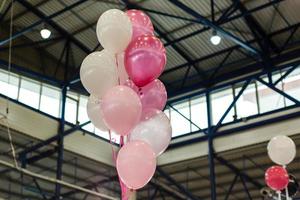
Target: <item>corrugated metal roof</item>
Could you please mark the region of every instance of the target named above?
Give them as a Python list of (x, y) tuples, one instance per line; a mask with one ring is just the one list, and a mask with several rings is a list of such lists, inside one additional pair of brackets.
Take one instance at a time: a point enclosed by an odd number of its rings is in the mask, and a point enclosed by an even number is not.
[[(88, 1), (73, 9), (64, 13), (53, 19), (57, 24), (75, 37), (79, 41), (90, 49), (93, 49), (98, 43), (95, 31), (95, 25), (100, 15), (105, 11), (112, 8), (124, 9), (124, 5), (117, 0), (112, 0), (98, 1)], [(223, 37), (221, 44), (217, 46), (212, 45), (209, 40), (211, 36), (212, 30), (208, 30), (185, 39), (173, 44), (187, 55), (188, 59), (181, 55), (170, 45), (166, 46), (168, 59), (166, 70), (188, 62), (188, 60), (193, 60), (207, 57), (207, 56), (223, 50), (238, 45), (231, 40)], [(266, 8), (251, 14), (260, 24), (267, 34), (294, 24), (299, 23), (299, 1), (287, 0), (274, 6), (270, 6)], [(188, 21), (160, 15), (154, 13), (148, 12), (155, 25), (165, 34), (168, 40), (172, 41), (200, 30), (204, 27), (201, 23), (192, 23)], [(255, 27), (249, 27), (243, 17), (221, 25), (223, 29), (245, 42), (250, 41), (254, 39), (251, 29)], [(188, 18), (195, 18), (168, 1), (162, 0), (149, 0), (143, 1), (138, 5), (149, 9)], [(73, 1), (53, 0), (49, 1), (35, 0), (31, 0), (30, 2), (46, 15), (49, 15), (63, 9), (68, 5), (74, 3)], [(210, 20), (211, 19), (210, 0), (183, 0), (182, 2)], [(40, 19), (28, 11), (27, 14), (19, 15), (25, 10), (19, 3), (15, 3), (15, 10), (16, 16), (20, 15), (14, 22), (17, 27), (25, 27)], [(224, 55), (211, 57), (196, 64), (200, 70), (210, 73), (214, 70), (223, 59), (227, 51)], [(219, 19), (227, 8), (232, 5), (232, 0), (215, 0), (215, 19)], [(184, 77), (187, 67), (183, 68), (164, 75), (163, 79), (169, 82), (173, 82)], [(248, 10), (270, 2), (266, 0), (256, 1), (252, 0), (246, 0), (242, 2)], [(73, 45), (73, 49), (76, 66), (78, 67), (86, 54)], [(46, 49), (57, 58), (59, 58), (63, 44), (55, 44)], [(285, 32), (273, 38), (274, 42), (279, 46), (284, 44), (289, 35)], [(229, 58), (227, 63), (231, 63), (245, 58), (245, 55), (235, 51)], [(34, 41), (40, 40), (36, 31), (26, 33), (25, 36)], [(188, 74), (193, 77), (197, 72), (193, 70)], [(294, 38), (300, 38), (299, 31), (294, 34)], [(241, 11), (237, 10), (231, 16), (239, 15)], [(259, 49), (257, 44), (253, 42), (252, 47)], [(163, 43), (167, 43), (163, 38)], [(59, 35), (57, 32), (53, 35)], [(247, 51), (243, 51), (247, 54)]]

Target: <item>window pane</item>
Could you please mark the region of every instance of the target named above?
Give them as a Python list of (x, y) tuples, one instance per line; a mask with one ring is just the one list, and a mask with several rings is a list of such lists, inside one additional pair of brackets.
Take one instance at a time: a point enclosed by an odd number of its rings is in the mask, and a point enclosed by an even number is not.
[(86, 107), (87, 105), (88, 97), (86, 96), (80, 95), (79, 100), (79, 104), (78, 119), (79, 123), (83, 123), (89, 121), (89, 119), (87, 113)]
[[(172, 133), (172, 137), (173, 137), (185, 134), (190, 132), (190, 122), (182, 116), (176, 111), (174, 109), (170, 108), (171, 112), (171, 119)], [(182, 114), (186, 117), (189, 118), (189, 106), (188, 102), (184, 102), (184, 103), (177, 104), (173, 106), (176, 109)]]
[(78, 96), (76, 94), (69, 92), (68, 92), (66, 101), (65, 116), (66, 121), (70, 122), (71, 123), (76, 124), (77, 116), (77, 112)]
[(17, 75), (11, 74), (9, 80), (9, 85), (8, 82), (8, 73), (5, 72), (1, 70), (0, 73), (0, 93), (13, 99), (17, 99), (18, 95), (19, 79)]
[[(200, 97), (200, 96), (191, 100), (191, 119), (193, 123), (194, 123), (202, 129), (203, 129), (207, 128), (208, 124), (207, 119), (207, 113), (206, 98), (204, 97)], [(197, 131), (198, 129), (196, 126), (192, 125), (192, 131)]]
[[(222, 91), (216, 92), (211, 95), (212, 112), (213, 124), (217, 124), (227, 109), (233, 101), (233, 98), (232, 89), (230, 88)], [(227, 122), (233, 121), (234, 113), (234, 109), (232, 108), (223, 121), (223, 124)]]
[(21, 81), (21, 83), (19, 95), (19, 101), (30, 106), (36, 108), (37, 110), (39, 106), (40, 90), (40, 83), (35, 81), (22, 78)]
[[(250, 83), (239, 99), (236, 104), (237, 113), (237, 117), (238, 119), (247, 117), (253, 115), (258, 114), (257, 100), (256, 97), (255, 85), (253, 82), (251, 85)], [(236, 96), (242, 87), (239, 87), (235, 89)]]
[(42, 89), (42, 93), (40, 106), (40, 110), (53, 116), (57, 117), (59, 116), (60, 102), (60, 91), (50, 86), (44, 85), (43, 83)]
[[(300, 82), (300, 69), (299, 67), (296, 69), (288, 76), (283, 80), (283, 87), (285, 92), (295, 98), (299, 100), (300, 100), (300, 86), (299, 88)], [(286, 106), (294, 105), (295, 103), (287, 99), (286, 100)]]
[[(258, 86), (258, 94), (259, 98), (260, 112), (262, 113), (279, 109), (284, 107), (284, 97), (278, 93), (274, 91), (268, 87), (264, 85), (259, 82), (257, 82)], [(282, 90), (281, 86), (279, 83), (276, 87), (281, 90)], [(263, 80), (267, 82), (267, 79), (265, 79)]]

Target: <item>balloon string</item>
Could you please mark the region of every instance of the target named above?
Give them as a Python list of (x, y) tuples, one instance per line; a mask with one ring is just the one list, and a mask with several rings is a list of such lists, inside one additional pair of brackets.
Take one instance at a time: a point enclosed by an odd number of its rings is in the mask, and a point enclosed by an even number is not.
[[(119, 183), (121, 188), (121, 190), (122, 200), (128, 200), (127, 193), (127, 188), (123, 182), (121, 180), (118, 174)], [(114, 163), (116, 164), (117, 156), (117, 152), (114, 150), (113, 145), (113, 141), (110, 129), (108, 132), (109, 132), (109, 138), (111, 146), (112, 152), (112, 158)], [(120, 147), (124, 146), (123, 145), (123, 139), (121, 138), (123, 138), (121, 135), (120, 140)]]
[(285, 188), (286, 194), (286, 200), (290, 200), (289, 199), (288, 187)]
[(276, 192), (278, 193), (278, 200), (281, 200), (281, 192), (280, 191)]
[(118, 85), (121, 85), (120, 81), (121, 83), (120, 79), (120, 75), (119, 70), (120, 72), (118, 61), (118, 57), (116, 53), (115, 55), (116, 64), (117, 68), (118, 80)]

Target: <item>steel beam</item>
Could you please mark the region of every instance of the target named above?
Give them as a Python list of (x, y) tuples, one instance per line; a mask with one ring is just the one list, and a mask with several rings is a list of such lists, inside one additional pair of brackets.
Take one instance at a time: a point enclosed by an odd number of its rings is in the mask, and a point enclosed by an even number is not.
[[(21, 155), (27, 154), (29, 153), (37, 150), (38, 149), (50, 144), (58, 140), (58, 135), (56, 135), (51, 137), (46, 140), (40, 142), (30, 147), (25, 149), (21, 152), (18, 154)], [(91, 123), (92, 122), (88, 121), (79, 125), (77, 125), (65, 131), (64, 131), (63, 135), (62, 133), (63, 137), (65, 137), (80, 129), (84, 126)]]
[(191, 193), (184, 187), (178, 183), (169, 175), (161, 169), (158, 166), (157, 168), (157, 172), (171, 184), (175, 186), (176, 188), (190, 199), (193, 200), (200, 200), (200, 199)]
[[(218, 25), (220, 26), (221, 25), (232, 21), (236, 19), (238, 19), (245, 16), (250, 14), (261, 10), (279, 3), (285, 0), (274, 0), (269, 2), (254, 8), (245, 13), (237, 14), (231, 17), (229, 17), (223, 20), (218, 21), (217, 24)], [(201, 33), (210, 29), (211, 28), (204, 27), (206, 28), (201, 29), (183, 36), (176, 39), (172, 41), (172, 43), (176, 43), (184, 40), (191, 37)], [(168, 44), (164, 44), (167, 46), (171, 45), (170, 43), (166, 43)]]
[[(267, 35), (264, 30), (256, 19), (250, 14), (248, 15), (244, 15), (244, 18), (249, 28), (258, 39), (259, 37), (263, 38), (263, 41), (258, 40), (259, 43), (262, 49), (262, 51), (268, 51), (266, 52), (261, 52), (263, 53), (267, 53), (271, 49), (276, 52), (277, 52), (278, 54), (279, 50), (277, 46)], [(232, 2), (237, 4), (238, 9), (244, 14), (250, 11), (242, 4), (240, 0), (231, 0)]]
[(217, 199), (216, 186), (215, 169), (214, 156), (213, 137), (214, 133), (213, 133), (212, 114), (211, 101), (210, 94), (208, 91), (206, 94), (207, 116), (208, 126), (207, 130), (208, 148), (208, 152), (209, 168), (210, 192), (211, 198), (212, 200), (216, 200)]
[(274, 91), (286, 98), (293, 102), (298, 106), (300, 106), (300, 101), (297, 99), (282, 91), (276, 87), (272, 84), (266, 82), (260, 78), (256, 78), (256, 80), (257, 80)]
[(230, 111), (235, 105), (236, 103), (243, 93), (252, 80), (253, 79), (247, 79), (242, 88), (239, 92), (238, 95), (234, 98), (232, 102), (226, 110), (214, 128), (213, 133), (217, 132), (218, 129)]
[(244, 179), (245, 180), (249, 182), (254, 185), (257, 189), (261, 189), (263, 186), (264, 185), (259, 182), (253, 179), (247, 174), (243, 172), (235, 166), (223, 158), (217, 155), (216, 154), (215, 158), (219, 163), (227, 167), (233, 172), (237, 175), (243, 177)]
[(237, 175), (236, 174), (230, 186), (228, 191), (227, 192), (224, 200), (228, 200), (229, 197), (231, 193), (233, 188), (234, 188), (236, 182), (239, 176)]
[[(167, 70), (164, 71), (163, 75), (165, 75), (172, 72), (180, 69), (189, 65), (197, 63), (204, 61), (208, 59), (214, 58), (216, 56), (223, 55), (221, 54), (227, 53), (233, 50), (239, 49), (240, 46), (238, 45), (231, 47), (214, 53), (212, 54), (207, 55), (203, 57), (198, 58), (194, 60), (190, 63), (189, 62), (181, 64), (177, 66), (172, 67), (171, 69)], [(269, 34), (268, 35), (270, 38), (281, 34), (297, 27), (300, 27), (300, 23), (296, 23), (298, 24), (295, 24), (290, 27), (284, 28), (282, 29)], [(256, 42), (258, 42), (254, 39), (247, 41), (247, 43), (252, 44)]]
[(248, 51), (252, 54), (256, 55), (260, 55), (260, 52), (256, 49), (248, 44), (244, 42), (232, 34), (226, 31), (222, 28), (209, 20), (191, 8), (187, 6), (183, 3), (178, 0), (168, 0), (182, 10), (198, 19), (199, 23), (200, 23), (211, 28), (215, 30), (220, 34), (230, 40), (239, 45)]
[(297, 68), (300, 66), (296, 65), (293, 67), (292, 67), (286, 71), (284, 75), (280, 77), (280, 78), (273, 83), (274, 87), (275, 86), (289, 75)]
[(30, 31), (37, 26), (43, 23), (43, 22), (47, 22), (50, 25), (63, 36), (70, 39), (70, 41), (80, 48), (80, 49), (86, 53), (90, 53), (90, 49), (83, 44), (61, 27), (55, 22), (51, 19), (58, 16), (78, 6), (87, 1), (88, 0), (80, 0), (49, 16), (47, 16), (43, 13), (37, 8), (36, 8), (27, 1), (25, 0), (17, 0), (19, 3), (39, 17), (41, 19), (33, 24), (21, 30), (14, 34), (13, 34), (12, 38), (8, 38), (1, 41), (0, 42), (0, 46), (1, 46), (7, 43), (11, 40), (15, 39)]

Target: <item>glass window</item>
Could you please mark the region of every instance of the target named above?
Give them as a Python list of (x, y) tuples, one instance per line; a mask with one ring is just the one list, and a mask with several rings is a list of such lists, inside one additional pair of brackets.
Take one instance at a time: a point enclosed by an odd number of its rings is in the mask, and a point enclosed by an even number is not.
[[(227, 109), (233, 101), (233, 98), (232, 89), (230, 88), (219, 91), (212, 94), (211, 95), (211, 101), (213, 124), (217, 124)], [(223, 121), (223, 124), (227, 122), (233, 121), (234, 117), (234, 108), (232, 108)]]
[[(285, 92), (291, 96), (299, 100), (300, 100), (300, 68), (297, 68), (289, 75), (283, 80), (283, 87)], [(285, 98), (286, 100), (286, 106), (294, 105), (295, 103)]]
[(78, 99), (78, 95), (74, 93), (70, 92), (67, 93), (65, 116), (65, 120), (71, 123), (76, 124), (77, 122), (77, 111)]
[[(12, 73), (11, 72), (9, 79), (8, 77), (8, 73), (1, 70), (0, 73), (0, 93), (13, 99), (17, 99), (18, 98), (19, 80), (19, 76), (15, 75)], [(8, 83), (9, 81), (9, 85)]]
[[(202, 129), (204, 129), (208, 127), (207, 115), (207, 111), (206, 98), (204, 97), (197, 97), (192, 99), (191, 100), (191, 121), (201, 128)], [(198, 129), (196, 126), (192, 125), (192, 131), (197, 131)]]
[[(259, 104), (260, 108), (260, 112), (262, 113), (279, 109), (284, 107), (284, 97), (278, 93), (266, 86), (259, 82), (257, 82), (258, 88)], [(276, 87), (282, 91), (281, 84), (278, 84)], [(263, 78), (265, 79), (263, 80), (267, 82), (267, 78)]]
[[(253, 115), (258, 114), (258, 111), (256, 93), (255, 84), (253, 83), (251, 84), (248, 85), (248, 86), (240, 97), (236, 104), (237, 116), (238, 119), (247, 117)], [(235, 88), (235, 94), (237, 95), (242, 88), (243, 87), (239, 87)]]
[(58, 117), (59, 117), (60, 105), (60, 90), (45, 84), (43, 84), (42, 87), (42, 92), (40, 106), (40, 110), (53, 116)]
[(40, 94), (41, 84), (38, 82), (31, 80), (26, 79), (22, 77), (21, 80), (21, 82), (19, 94), (19, 101), (32, 107), (37, 109), (39, 108)]
[(176, 111), (177, 110), (187, 118), (190, 119), (189, 103), (187, 102), (183, 102), (172, 106), (176, 109), (175, 111), (173, 108), (170, 108), (171, 112), (171, 119), (172, 133), (172, 137), (173, 137), (185, 134), (190, 132), (190, 122), (182, 116)]
[(89, 121), (89, 119), (87, 113), (87, 109), (86, 109), (88, 98), (87, 96), (80, 95), (79, 98), (78, 119), (79, 123), (83, 123), (87, 121)]

